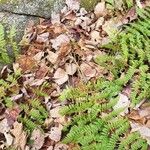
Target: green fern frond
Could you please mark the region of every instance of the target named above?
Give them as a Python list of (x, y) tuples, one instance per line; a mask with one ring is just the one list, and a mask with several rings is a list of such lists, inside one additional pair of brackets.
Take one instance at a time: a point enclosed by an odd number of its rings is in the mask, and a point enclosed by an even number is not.
[(2, 24), (0, 24), (0, 61), (6, 63), (10, 63), (10, 59), (8, 55), (8, 53), (6, 47), (6, 42), (5, 37), (4, 28)]
[(36, 127), (37, 129), (37, 125), (31, 120), (26, 117), (22, 118), (22, 116), (20, 119), (23, 124), (24, 124), (27, 129), (28, 130), (33, 131)]
[[(6, 34), (5, 29), (1, 23), (0, 26), (0, 61), (1, 63), (5, 63), (8, 64), (13, 62), (14, 61), (13, 56), (14, 58), (18, 56), (19, 52), (19, 49), (17, 44), (14, 39), (16, 35), (16, 31), (14, 26), (11, 27), (9, 31), (9, 34)], [(11, 54), (9, 54), (7, 49), (9, 48), (12, 50), (10, 50), (12, 54), (12, 56), (9, 55)]]

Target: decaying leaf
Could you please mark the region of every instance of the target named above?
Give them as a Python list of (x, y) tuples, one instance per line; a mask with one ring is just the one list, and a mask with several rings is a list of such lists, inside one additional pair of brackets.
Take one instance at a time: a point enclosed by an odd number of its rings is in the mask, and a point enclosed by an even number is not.
[(80, 66), (80, 68), (82, 72), (86, 77), (91, 78), (95, 76), (96, 74), (96, 70), (89, 65), (85, 63), (82, 63)]
[(66, 63), (65, 66), (66, 73), (69, 75), (74, 75), (77, 70), (77, 65), (73, 63)]
[(39, 35), (37, 35), (37, 37), (36, 41), (39, 43), (43, 43), (47, 42), (49, 37), (49, 33), (47, 32), (43, 33)]
[(55, 50), (58, 50), (61, 45), (61, 44), (65, 43), (69, 43), (70, 41), (69, 37), (65, 34), (63, 34), (59, 35), (56, 39), (53, 39), (51, 40), (52, 46)]
[(49, 67), (45, 66), (47, 65), (43, 63), (41, 63), (40, 67), (37, 71), (35, 76), (36, 76), (37, 79), (43, 79), (45, 77), (49, 70)]
[(100, 2), (95, 6), (94, 10), (94, 14), (95, 12), (96, 17), (104, 16), (106, 12), (105, 2)]
[(18, 58), (17, 63), (18, 61), (19, 65), (23, 72), (30, 71), (35, 68), (37, 64), (33, 57), (24, 55), (22, 55)]
[(68, 150), (69, 146), (65, 144), (59, 143), (55, 145), (54, 150)]
[(4, 133), (6, 140), (6, 144), (7, 146), (11, 146), (13, 142), (13, 138), (11, 134), (9, 133)]
[(146, 139), (148, 144), (150, 145), (150, 128), (147, 127), (139, 124), (137, 123), (130, 122), (131, 128), (132, 128), (131, 132), (133, 132), (138, 131), (143, 138)]
[(120, 113), (120, 114), (124, 116), (124, 115), (128, 113), (128, 108), (130, 104), (130, 102), (127, 96), (123, 94), (119, 94), (119, 100), (115, 106), (112, 108), (115, 110), (120, 108), (124, 108), (124, 111)]
[(9, 131), (10, 129), (9, 125), (8, 124), (7, 119), (4, 119), (0, 121), (0, 131), (1, 133), (5, 133)]
[(58, 54), (55, 53), (51, 51), (48, 51), (48, 56), (46, 57), (48, 61), (49, 61), (53, 64), (55, 64), (58, 58)]
[(52, 118), (57, 118), (62, 117), (59, 112), (61, 107), (57, 107), (55, 108), (54, 108), (50, 110), (50, 114)]
[(11, 132), (13, 135), (15, 139), (14, 138), (14, 143), (13, 144), (15, 148), (23, 150), (25, 149), (25, 147), (27, 139), (27, 135), (25, 131), (23, 131), (23, 127), (22, 123), (15, 122), (14, 125), (14, 127), (11, 131)]
[(34, 141), (32, 145), (32, 149), (30, 150), (38, 150), (43, 146), (44, 142), (45, 136), (39, 129), (36, 129), (32, 132), (31, 139), (32, 140)]
[(49, 138), (56, 142), (60, 141), (61, 137), (61, 133), (62, 135), (61, 131), (62, 132), (60, 128), (56, 127), (52, 127), (49, 134)]
[(59, 68), (58, 68), (54, 74), (54, 78), (56, 83), (59, 85), (60, 85), (68, 81), (68, 75), (63, 69)]

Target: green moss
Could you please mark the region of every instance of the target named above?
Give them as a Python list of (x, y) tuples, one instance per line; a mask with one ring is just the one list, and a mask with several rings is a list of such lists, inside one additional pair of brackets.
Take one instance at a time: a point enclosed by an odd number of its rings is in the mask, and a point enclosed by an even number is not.
[(83, 7), (88, 11), (89, 11), (93, 10), (96, 5), (100, 0), (81, 0), (81, 7)]

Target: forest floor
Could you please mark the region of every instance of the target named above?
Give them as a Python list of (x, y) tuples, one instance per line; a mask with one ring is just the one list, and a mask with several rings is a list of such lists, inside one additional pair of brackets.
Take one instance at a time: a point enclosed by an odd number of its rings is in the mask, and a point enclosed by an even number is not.
[[(143, 9), (150, 4), (146, 1), (142, 2), (138, 1), (128, 8), (119, 3), (116, 7), (112, 6), (108, 8), (105, 1), (97, 4), (93, 11), (88, 12), (84, 8), (80, 8), (79, 2), (74, 0), (67, 0), (66, 5), (59, 14), (53, 13), (50, 20), (40, 19), (40, 23), (35, 25), (31, 20), (25, 30), (24, 35), (20, 43), (22, 53), (16, 59), (11, 68), (6, 66), (2, 70), (0, 76), (0, 97), (2, 100), (0, 104), (0, 149), (17, 150), (65, 150), (80, 149), (81, 143), (77, 140), (71, 142), (61, 143), (70, 130), (64, 131), (63, 128), (71, 121), (74, 115), (79, 116), (82, 114), (79, 109), (75, 104), (74, 98), (78, 97), (78, 103), (82, 100), (83, 96), (86, 92), (91, 96), (96, 97), (95, 92), (87, 88), (91, 84), (98, 85), (97, 81), (104, 79), (106, 84), (112, 83), (118, 79), (124, 79), (129, 67), (128, 60), (123, 67), (116, 71), (122, 70), (116, 75), (113, 71), (114, 67), (112, 63), (114, 57), (110, 57), (109, 63), (106, 57), (97, 59), (99, 57), (111, 53), (109, 48), (101, 47), (108, 44), (115, 39), (118, 34), (124, 30), (124, 27), (138, 20), (137, 8)], [(149, 101), (150, 95), (149, 74), (149, 62), (145, 57), (144, 65), (148, 67), (147, 72), (143, 75), (147, 74), (148, 76), (145, 82), (140, 81), (139, 69), (136, 68), (133, 79), (131, 76), (130, 80), (138, 80), (144, 84), (143, 87), (147, 85), (148, 89), (143, 97), (133, 106), (132, 100), (130, 96), (134, 87), (129, 83), (130, 81), (126, 82), (117, 94), (118, 98), (118, 102), (111, 108), (112, 111), (120, 108), (124, 108), (118, 115), (128, 120), (130, 126), (127, 132), (132, 133), (137, 131), (144, 142), (150, 144), (150, 105)], [(69, 90), (74, 88), (80, 90), (69, 98), (67, 98)], [(101, 114), (102, 118), (110, 112), (110, 107), (108, 110)], [(85, 115), (93, 106), (89, 105), (88, 110), (84, 110)], [(132, 149), (131, 143), (123, 149)], [(137, 91), (138, 94), (142, 93), (142, 86)], [(105, 103), (107, 98), (104, 97), (100, 104)], [(67, 109), (65, 113), (60, 113), (63, 108)], [(111, 86), (104, 93), (111, 92)], [(102, 59), (106, 59), (103, 64), (101, 66)], [(118, 59), (115, 65), (121, 63)], [(141, 149), (145, 149), (141, 146), (136, 149)], [(90, 143), (89, 147), (83, 149), (90, 149)], [(101, 116), (97, 114), (97, 118)], [(68, 115), (62, 115), (66, 113)], [(95, 147), (93, 150), (97, 150)]]

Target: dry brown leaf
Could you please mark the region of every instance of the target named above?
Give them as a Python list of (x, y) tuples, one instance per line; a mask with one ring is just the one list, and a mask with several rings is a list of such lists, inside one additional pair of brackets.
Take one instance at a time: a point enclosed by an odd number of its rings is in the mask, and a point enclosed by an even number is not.
[(31, 150), (38, 150), (43, 146), (45, 137), (43, 133), (38, 129), (36, 129), (32, 132), (31, 139), (31, 140), (35, 141), (33, 142)]
[(49, 138), (54, 141), (56, 142), (60, 141), (61, 137), (61, 133), (62, 135), (61, 131), (62, 132), (60, 128), (56, 127), (52, 127), (50, 133), (49, 134)]
[(11, 146), (13, 142), (13, 138), (11, 134), (9, 133), (4, 133), (6, 140), (6, 144), (7, 146)]
[(94, 10), (94, 14), (95, 12), (96, 17), (104, 16), (106, 13), (106, 9), (105, 2), (100, 2), (95, 6)]
[(29, 83), (30, 86), (40, 86), (41, 85), (45, 82), (46, 78), (42, 78), (44, 79), (37, 79), (33, 80), (30, 82)]
[(143, 138), (146, 139), (148, 144), (150, 145), (150, 128), (147, 127), (139, 124), (137, 123), (130, 122), (131, 128), (132, 128), (131, 132), (135, 132), (138, 131)]
[(37, 35), (37, 37), (36, 41), (39, 43), (43, 43), (47, 42), (49, 37), (49, 33), (47, 32), (43, 33), (39, 35)]
[(138, 110), (140, 111), (138, 111), (141, 117), (150, 117), (150, 107), (144, 107), (142, 108)]
[(41, 63), (40, 67), (37, 71), (35, 77), (38, 79), (43, 79), (45, 77), (49, 70), (49, 66), (48, 68), (45, 63)]
[(49, 61), (53, 64), (55, 64), (58, 58), (58, 54), (57, 54), (53, 52), (48, 50), (48, 56), (46, 57), (48, 61)]
[(115, 106), (112, 108), (115, 110), (120, 108), (124, 108), (124, 111), (120, 113), (120, 114), (124, 116), (124, 115), (128, 113), (128, 109), (130, 104), (130, 102), (127, 96), (123, 94), (119, 94), (119, 100)]
[(69, 43), (70, 41), (69, 37), (65, 34), (63, 34), (59, 35), (56, 39), (52, 39), (50, 40), (52, 44), (52, 47), (56, 50), (58, 50), (60, 46), (64, 43)]
[(22, 123), (15, 122), (14, 125), (14, 129), (11, 130), (11, 132), (14, 136), (15, 140), (14, 138), (14, 143), (13, 144), (16, 149), (19, 149), (24, 150), (25, 148), (26, 143), (27, 139), (27, 134), (26, 134), (24, 130), (23, 132), (23, 127)]
[(68, 150), (69, 146), (65, 144), (59, 143), (55, 145), (54, 150)]
[(145, 124), (146, 120), (147, 119), (139, 115), (138, 111), (132, 110), (134, 111), (130, 111), (132, 112), (128, 115), (129, 118), (141, 124)]
[(56, 35), (59, 34), (66, 32), (65, 31), (65, 26), (64, 25), (56, 24), (52, 27), (53, 29), (53, 30)]
[(77, 70), (77, 65), (73, 63), (66, 63), (65, 66), (66, 73), (69, 75), (74, 75)]
[(68, 43), (63, 43), (60, 47), (59, 51), (57, 52), (58, 56), (58, 60), (60, 60), (64, 59), (64, 57), (68, 55), (70, 53), (71, 49), (71, 45)]
[(50, 146), (46, 149), (49, 150), (53, 150), (53, 146)]
[(7, 120), (8, 125), (11, 126), (14, 124), (14, 121), (15, 123), (18, 118), (20, 111), (19, 107), (18, 106), (16, 107), (12, 108), (14, 109), (9, 110), (7, 109), (5, 113), (5, 116)]
[(96, 70), (89, 65), (85, 63), (82, 63), (80, 66), (80, 68), (83, 74), (87, 77), (91, 78), (95, 76), (96, 74)]
[(90, 34), (90, 39), (91, 37), (90, 43), (93, 45), (99, 44), (101, 41), (100, 32), (99, 32), (95, 30), (93, 30)]
[(30, 71), (34, 69), (37, 65), (36, 59), (35, 61), (34, 58), (30, 56), (25, 55), (21, 55), (17, 60), (17, 61), (19, 64), (19, 65), (23, 72)]
[(83, 29), (87, 31), (90, 31), (90, 25), (89, 27), (90, 23), (91, 25), (92, 19), (87, 16), (81, 16), (77, 18), (75, 22), (76, 27), (78, 25), (80, 25), (82, 28)]
[(50, 114), (52, 118), (58, 118), (62, 117), (59, 112), (61, 107), (57, 107), (55, 108), (54, 108), (50, 110)]
[(54, 74), (54, 78), (56, 83), (59, 85), (60, 85), (68, 81), (68, 77), (69, 79), (68, 75), (63, 69), (59, 68), (58, 68)]
[(132, 7), (128, 12), (122, 19), (123, 24), (126, 24), (136, 19), (137, 17), (136, 8), (134, 7)]
[(102, 26), (104, 22), (104, 18), (102, 17), (101, 17), (96, 21), (95, 26), (95, 30), (99, 30), (101, 26)]
[(44, 58), (44, 52), (40, 51), (42, 52), (38, 52), (33, 58), (38, 62), (40, 62), (42, 58), (43, 56)]
[(0, 121), (0, 132), (3, 133), (7, 133), (10, 129), (10, 128), (8, 124), (8, 123), (6, 118)]

